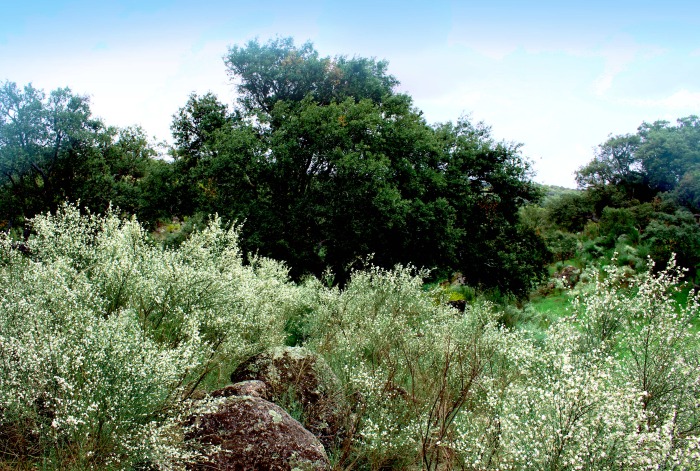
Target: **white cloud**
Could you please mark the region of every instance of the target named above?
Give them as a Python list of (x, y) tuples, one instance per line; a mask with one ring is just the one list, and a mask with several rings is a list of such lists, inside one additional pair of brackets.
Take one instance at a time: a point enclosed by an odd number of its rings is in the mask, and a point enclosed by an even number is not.
[(654, 99), (640, 99), (624, 100), (625, 104), (642, 107), (657, 108), (661, 108), (671, 110), (696, 110), (700, 108), (700, 92), (694, 92), (686, 89), (682, 89), (666, 97)]
[(637, 60), (640, 55), (643, 51), (648, 50), (634, 41), (634, 39), (628, 36), (621, 35), (614, 38), (593, 54), (604, 57), (604, 69), (602, 73), (595, 81), (593, 85), (593, 91), (595, 95), (600, 96), (604, 95), (611, 88), (616, 77), (627, 69), (630, 64)]
[(226, 53), (228, 42), (220, 39), (200, 43), (196, 48), (186, 42), (176, 43), (171, 41), (141, 46), (131, 44), (81, 51), (65, 57), (40, 57), (20, 58), (22, 73), (8, 78), (22, 85), (30, 81), (47, 92), (59, 87), (69, 86), (75, 93), (88, 94), (91, 98), (91, 108), (94, 115), (100, 117), (109, 125), (121, 126), (141, 125), (150, 136), (154, 136), (159, 140), (169, 140), (172, 115), (184, 105), (191, 92), (202, 94), (212, 90), (223, 103), (231, 104), (234, 99), (234, 90), (228, 79), (222, 57)]

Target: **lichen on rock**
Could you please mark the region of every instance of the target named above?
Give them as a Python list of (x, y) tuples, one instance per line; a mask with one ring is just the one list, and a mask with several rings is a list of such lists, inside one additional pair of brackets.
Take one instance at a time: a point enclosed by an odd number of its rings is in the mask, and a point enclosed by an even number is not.
[(277, 405), (258, 397), (248, 396), (229, 396), (218, 400), (218, 406), (212, 411), (190, 417), (186, 438), (194, 447), (200, 449), (203, 456), (198, 462), (190, 464), (189, 470), (286, 470), (299, 469), (313, 471), (328, 469), (330, 465), (323, 446), (317, 438)]
[(231, 380), (235, 383), (248, 380), (258, 380), (266, 383), (270, 395), (269, 399), (284, 408), (293, 415), (297, 415), (300, 422), (310, 431), (319, 438), (326, 448), (332, 447), (340, 442), (344, 424), (349, 412), (339, 380), (323, 358), (303, 347), (278, 347), (252, 357), (242, 364), (232, 373)]

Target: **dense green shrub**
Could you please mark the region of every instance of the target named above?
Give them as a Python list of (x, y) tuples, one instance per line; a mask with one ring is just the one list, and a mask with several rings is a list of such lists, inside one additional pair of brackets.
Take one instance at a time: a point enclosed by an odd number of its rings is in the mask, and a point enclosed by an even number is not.
[(547, 202), (546, 206), (549, 220), (557, 226), (569, 232), (577, 232), (581, 231), (587, 222), (595, 216), (594, 206), (585, 193), (582, 192), (578, 193), (567, 193), (560, 196)]
[(680, 204), (696, 212), (700, 212), (700, 166), (695, 166), (695, 167), (687, 171), (680, 181), (673, 194)]
[(634, 206), (628, 209), (633, 213), (636, 227), (642, 229), (646, 227), (652, 219), (654, 217), (655, 213), (661, 210), (661, 206), (660, 201), (656, 200), (654, 204), (650, 203), (645, 203)]
[(700, 262), (700, 227), (691, 213), (686, 210), (679, 210), (672, 214), (657, 213), (644, 230), (642, 240), (649, 248), (649, 255), (660, 267), (674, 254), (680, 265), (693, 271)]
[(561, 261), (573, 258), (576, 254), (578, 247), (578, 238), (573, 234), (557, 230), (546, 235), (544, 238), (548, 249), (552, 254), (554, 261)]
[(612, 245), (620, 236), (625, 235), (628, 241), (636, 243), (639, 239), (639, 231), (637, 228), (637, 221), (634, 213), (629, 208), (619, 208), (607, 207), (603, 209), (600, 220), (600, 230), (605, 238), (605, 245)]

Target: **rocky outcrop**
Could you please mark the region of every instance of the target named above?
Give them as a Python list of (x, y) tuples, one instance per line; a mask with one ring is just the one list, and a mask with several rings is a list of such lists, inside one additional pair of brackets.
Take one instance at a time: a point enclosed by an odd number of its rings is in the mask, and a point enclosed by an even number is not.
[(201, 450), (203, 456), (201, 460), (189, 466), (190, 470), (227, 470), (231, 471), (274, 470), (325, 470), (329, 468), (329, 460), (320, 441), (280, 407), (260, 397), (232, 395), (221, 399), (213, 411), (200, 414), (190, 418), (185, 439)]
[(231, 377), (233, 383), (248, 380), (258, 380), (264, 382), (268, 388), (270, 400), (299, 416), (300, 422), (311, 432), (319, 438), (326, 448), (332, 447), (340, 443), (345, 420), (348, 416), (348, 410), (338, 379), (328, 365), (321, 357), (302, 347), (279, 347), (251, 358), (236, 369)]

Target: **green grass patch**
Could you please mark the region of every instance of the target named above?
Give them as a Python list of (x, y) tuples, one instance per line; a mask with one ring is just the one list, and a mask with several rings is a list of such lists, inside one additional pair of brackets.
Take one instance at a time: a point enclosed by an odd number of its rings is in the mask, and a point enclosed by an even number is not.
[(547, 296), (534, 296), (530, 301), (530, 305), (534, 310), (540, 314), (558, 318), (567, 314), (572, 302), (572, 299), (568, 292), (563, 291), (558, 293), (553, 293)]

